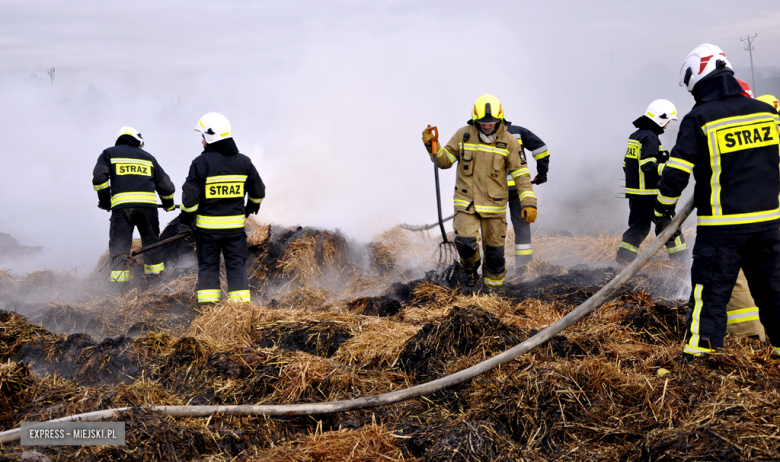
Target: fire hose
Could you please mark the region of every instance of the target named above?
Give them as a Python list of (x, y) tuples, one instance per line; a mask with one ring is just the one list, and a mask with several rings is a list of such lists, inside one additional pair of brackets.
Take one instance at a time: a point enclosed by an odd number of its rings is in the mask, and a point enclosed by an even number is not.
[[(180, 417), (204, 417), (219, 413), (227, 415), (257, 415), (282, 416), (320, 415), (375, 407), (392, 404), (434, 393), (463, 383), (511, 361), (543, 344), (600, 306), (618, 289), (645, 266), (649, 261), (666, 243), (691, 213), (693, 209), (693, 198), (690, 198), (674, 219), (638, 257), (594, 295), (564, 317), (532, 337), (504, 352), (480, 363), (456, 373), (433, 381), (408, 388), (379, 395), (354, 399), (329, 402), (280, 405), (242, 405), (150, 406), (150, 410), (165, 416)], [(131, 407), (125, 407), (86, 413), (51, 420), (48, 422), (90, 422), (113, 418), (117, 412), (128, 411)], [(7, 443), (17, 441), (21, 438), (21, 428), (0, 432), (0, 443)]]

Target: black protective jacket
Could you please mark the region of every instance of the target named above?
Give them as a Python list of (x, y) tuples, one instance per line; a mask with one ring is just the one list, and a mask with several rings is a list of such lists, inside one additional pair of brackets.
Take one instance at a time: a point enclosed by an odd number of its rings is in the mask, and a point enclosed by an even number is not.
[(169, 177), (164, 171), (153, 156), (139, 147), (139, 143), (133, 137), (123, 136), (117, 140), (117, 144), (103, 151), (99, 157), (93, 171), (93, 187), (98, 193), (100, 204), (110, 205), (111, 210), (132, 207), (157, 207), (155, 191), (159, 194), (165, 208), (173, 207), (173, 199), (175, 188)]
[(625, 173), (626, 197), (635, 200), (641, 200), (654, 201), (658, 193), (657, 184), (665, 163), (664, 152), (658, 136), (663, 133), (663, 129), (645, 115), (637, 119), (633, 123), (638, 130), (631, 134), (628, 141), (628, 146), (623, 164), (623, 169)]
[(780, 225), (780, 205), (777, 198), (780, 193), (780, 150), (778, 125), (780, 121), (777, 113), (768, 104), (740, 95), (742, 90), (731, 71), (727, 70), (698, 83), (694, 89), (696, 104), (682, 121), (676, 144), (659, 183), (656, 210), (672, 210), (693, 173), (695, 180), (694, 200), (698, 215), (698, 233), (741, 233), (777, 229)]
[(183, 190), (182, 202), (183, 222), (191, 221), (191, 215), (195, 215), (195, 224), (200, 232), (221, 233), (243, 231), (245, 220), (245, 204), (244, 197), (248, 194), (249, 201), (258, 207), (265, 196), (265, 187), (256, 169), (248, 157), (239, 153), (233, 140), (230, 138), (207, 145), (206, 149), (192, 162)]
[[(527, 149), (536, 162), (537, 176), (546, 178), (549, 168), (550, 155), (546, 144), (537, 136), (529, 130), (523, 127), (511, 124), (507, 122), (507, 131), (515, 137), (521, 145), (521, 156), (524, 161), (526, 159), (525, 150)], [(509, 175), (507, 178), (510, 190), (516, 189), (514, 181)]]

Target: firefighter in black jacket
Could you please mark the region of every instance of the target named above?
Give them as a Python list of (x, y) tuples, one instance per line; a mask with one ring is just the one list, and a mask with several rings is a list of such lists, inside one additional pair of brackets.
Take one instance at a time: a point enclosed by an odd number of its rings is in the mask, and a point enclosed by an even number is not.
[[(636, 258), (639, 247), (649, 233), (653, 219), (653, 208), (658, 191), (657, 184), (669, 153), (662, 148), (659, 138), (670, 122), (678, 119), (675, 106), (668, 100), (660, 99), (652, 102), (648, 107), (644, 115), (635, 120), (632, 124), (638, 129), (629, 137), (627, 149), (623, 164), (625, 174), (626, 196), (629, 200), (629, 229), (624, 233), (617, 252), (616, 261), (622, 264), (630, 263)], [(687, 247), (683, 240), (681, 233), (677, 232), (666, 244), (668, 254), (671, 259), (682, 259)], [(656, 226), (656, 236), (663, 230)]]
[[(532, 259), (532, 249), (530, 225), (522, 217), (522, 209), (519, 197), (516, 192), (515, 180), (510, 175), (506, 177), (509, 190), (509, 197), (508, 204), (515, 237), (515, 266), (516, 270), (530, 263)], [(521, 158), (525, 161), (525, 149), (528, 149), (536, 162), (537, 174), (530, 184), (540, 185), (546, 182), (549, 169), (549, 151), (545, 143), (528, 129), (509, 123), (506, 130), (516, 138), (521, 147)]]
[[(157, 243), (159, 239), (159, 224), (155, 190), (160, 196), (163, 207), (167, 212), (174, 209), (174, 197), (175, 188), (170, 179), (152, 155), (142, 149), (144, 141), (140, 133), (131, 127), (122, 127), (114, 146), (107, 149), (100, 155), (93, 171), (93, 188), (97, 191), (99, 200), (98, 207), (111, 212), (109, 250), (112, 259), (130, 252), (134, 227), (138, 229), (144, 247)], [(164, 269), (162, 252), (158, 247), (144, 254), (144, 273), (148, 275), (161, 273)], [(125, 282), (130, 280), (131, 276), (129, 269), (123, 266), (125, 262), (115, 261), (110, 276), (111, 281)]]
[[(265, 195), (265, 187), (257, 171), (249, 158), (239, 153), (231, 133), (229, 121), (224, 115), (217, 113), (208, 113), (201, 118), (195, 130), (201, 133), (204, 150), (192, 163), (183, 189), (181, 222), (186, 229), (194, 223), (199, 268), (197, 288), (198, 304), (220, 302), (221, 296), (219, 275), (220, 253), (224, 258), (227, 277), (229, 300), (235, 302), (250, 302), (250, 295), (246, 267), (248, 248), (244, 226), (246, 217), (259, 211), (260, 205)], [(246, 206), (244, 198), (248, 193)]]
[(694, 202), (697, 209), (697, 238), (694, 246), (691, 273), (692, 293), (687, 315), (684, 354), (685, 360), (722, 348), (727, 325), (727, 305), (741, 266), (759, 310), (759, 317), (774, 348), (775, 355), (780, 357), (780, 195), (780, 149), (777, 113), (765, 103), (741, 96), (742, 89), (734, 77), (730, 62), (721, 49), (714, 45), (702, 44), (690, 53), (681, 69), (680, 81), (694, 96), (696, 104), (682, 121), (677, 141), (658, 186), (659, 192), (655, 205), (656, 222), (663, 226), (670, 221), (676, 204), (692, 173), (695, 179)]

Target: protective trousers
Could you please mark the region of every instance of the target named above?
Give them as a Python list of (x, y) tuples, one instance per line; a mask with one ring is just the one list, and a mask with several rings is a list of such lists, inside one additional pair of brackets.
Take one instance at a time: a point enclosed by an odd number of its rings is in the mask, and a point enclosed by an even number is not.
[(758, 336), (763, 342), (765, 339), (765, 331), (759, 319), (759, 312), (755, 302), (752, 297), (743, 271), (740, 269), (738, 277), (727, 306), (727, 333), (735, 337), (750, 336)]
[[(138, 229), (144, 247), (158, 243), (159, 237), (159, 225), (157, 208), (147, 207), (133, 207), (112, 210), (110, 219), (109, 244), (109, 252), (112, 258), (130, 253), (134, 228)], [(161, 247), (147, 251), (143, 254), (144, 268), (144, 274), (158, 274), (164, 270), (164, 266)], [(131, 279), (130, 269), (125, 266), (123, 259), (116, 258), (111, 264), (112, 269), (110, 279), (115, 282), (125, 282)]]
[[(629, 219), (629, 229), (624, 233), (617, 253), (616, 260), (619, 263), (630, 263), (635, 259), (638, 253), (639, 247), (650, 231), (654, 214), (654, 196), (652, 200), (647, 200), (629, 199), (629, 206), (630, 210)], [(683, 259), (687, 246), (684, 241), (682, 234), (678, 234), (666, 243), (667, 253), (671, 259)], [(656, 226), (655, 229), (656, 236), (663, 230)]]
[(483, 277), (485, 285), (496, 287), (504, 286), (506, 271), (504, 251), (507, 223), (504, 215), (482, 217), (478, 214), (470, 214), (456, 210), (453, 225), (456, 236), (454, 242), (460, 256), (464, 269), (469, 272), (476, 272), (480, 265), (480, 254), (477, 245), (477, 239), (481, 232), (483, 251), (485, 258), (483, 270)]
[(522, 208), (516, 189), (510, 187), (508, 203), (510, 214), (510, 218), (512, 223), (515, 237), (514, 239), (515, 245), (515, 267), (519, 268), (526, 265), (531, 262), (533, 257), (532, 250), (530, 224), (526, 222), (521, 216)]
[(735, 234), (699, 234), (693, 249), (693, 264), (691, 270), (692, 293), (686, 319), (686, 328), (684, 354), (698, 355), (722, 348), (728, 322), (727, 306), (741, 267), (744, 272), (751, 292), (759, 309), (759, 317), (776, 354), (780, 355), (780, 230)]
[(201, 231), (197, 233), (196, 239), (198, 266), (198, 280), (197, 287), (198, 303), (217, 303), (221, 300), (220, 278), (220, 255), (224, 257), (228, 287), (228, 297), (231, 302), (250, 302), (250, 295), (246, 265), (248, 254), (248, 246), (246, 236), (242, 229), (236, 232), (224, 233), (209, 233)]

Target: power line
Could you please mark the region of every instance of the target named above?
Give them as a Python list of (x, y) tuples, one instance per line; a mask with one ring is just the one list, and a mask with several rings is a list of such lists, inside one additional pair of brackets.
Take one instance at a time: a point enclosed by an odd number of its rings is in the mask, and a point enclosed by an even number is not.
[(752, 84), (752, 89), (754, 93), (756, 92), (755, 81), (752, 53), (753, 49), (752, 43), (757, 36), (757, 32), (753, 37), (749, 36), (744, 39), (740, 38), (740, 41), (747, 42), (747, 46), (744, 50), (749, 51), (750, 55), (751, 68)]

